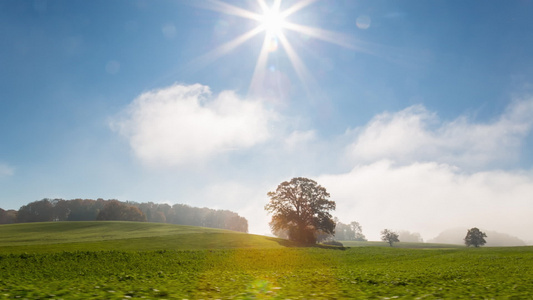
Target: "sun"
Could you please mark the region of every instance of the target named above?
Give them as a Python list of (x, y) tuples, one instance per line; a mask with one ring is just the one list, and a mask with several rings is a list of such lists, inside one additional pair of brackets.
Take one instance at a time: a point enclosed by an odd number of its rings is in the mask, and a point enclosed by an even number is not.
[(261, 26), (268, 36), (274, 37), (280, 35), (282, 31), (285, 26), (285, 17), (280, 13), (278, 8), (273, 7), (268, 9), (264, 12), (260, 21)]
[(192, 64), (202, 67), (211, 63), (230, 52), (255, 36), (264, 33), (264, 40), (258, 56), (253, 75), (250, 82), (249, 93), (261, 92), (261, 88), (265, 79), (265, 74), (268, 69), (268, 58), (271, 53), (276, 52), (279, 48), (283, 49), (301, 82), (307, 87), (316, 85), (313, 77), (292, 45), (286, 32), (291, 31), (295, 32), (302, 36), (317, 39), (344, 47), (358, 50), (358, 47), (351, 37), (343, 34), (319, 28), (293, 23), (288, 20), (290, 16), (320, 0), (300, 0), (295, 2), (289, 7), (282, 9), (282, 0), (272, 0), (270, 7), (265, 0), (256, 0), (258, 6), (258, 12), (252, 11), (218, 0), (196, 0), (200, 3), (204, 3), (203, 8), (256, 21), (258, 26), (219, 46), (193, 61)]

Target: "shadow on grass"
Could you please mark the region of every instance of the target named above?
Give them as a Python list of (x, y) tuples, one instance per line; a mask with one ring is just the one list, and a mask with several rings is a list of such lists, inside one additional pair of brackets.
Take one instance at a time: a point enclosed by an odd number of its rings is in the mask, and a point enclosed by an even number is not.
[(266, 239), (272, 241), (276, 242), (280, 245), (284, 247), (301, 247), (303, 246), (295, 242), (285, 239), (270, 237), (266, 237)]
[(285, 239), (270, 237), (266, 237), (266, 239), (276, 242), (281, 246), (286, 247), (297, 248), (295, 247), (310, 248), (317, 248), (333, 250), (344, 250), (349, 249), (349, 247), (339, 246), (320, 244), (310, 244), (300, 243), (292, 241)]

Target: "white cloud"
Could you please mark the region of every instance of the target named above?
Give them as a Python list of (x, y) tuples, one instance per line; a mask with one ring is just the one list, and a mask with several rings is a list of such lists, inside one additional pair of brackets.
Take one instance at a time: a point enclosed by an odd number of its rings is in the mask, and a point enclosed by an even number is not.
[(516, 235), (526, 240), (533, 241), (533, 234), (527, 229), (533, 227), (533, 220), (529, 215), (533, 206), (533, 172), (521, 170), (503, 170), (496, 168), (519, 160), (522, 143), (533, 127), (533, 99), (512, 102), (502, 115), (490, 122), (477, 123), (464, 116), (449, 122), (442, 122), (437, 115), (420, 105), (411, 107), (395, 113), (383, 113), (373, 118), (367, 125), (352, 131), (345, 136), (352, 136), (352, 142), (347, 142), (346, 150), (355, 167), (351, 171), (318, 176), (317, 181), (328, 189), (337, 204), (337, 216), (346, 222), (357, 220), (363, 225), (365, 234), (374, 239), (379, 239), (379, 232), (385, 228), (420, 232), (425, 239), (433, 238), (443, 230), (459, 226), (470, 227), (475, 226)]
[(2, 163), (0, 163), (0, 178), (4, 177), (8, 177), (13, 175), (14, 173), (14, 168), (6, 164)]
[(326, 187), (337, 204), (336, 216), (347, 222), (354, 220), (362, 224), (364, 233), (372, 239), (379, 240), (379, 232), (385, 228), (420, 232), (425, 239), (433, 238), (443, 230), (460, 226), (470, 228), (475, 226), (507, 233), (518, 236), (525, 240), (533, 240), (533, 235), (530, 230), (533, 226), (533, 220), (530, 215), (533, 204), (533, 172), (520, 172), (492, 171), (467, 174), (452, 166), (431, 162), (397, 166), (389, 161), (381, 161), (372, 164), (356, 167), (348, 173), (319, 176), (316, 181)]
[(366, 126), (355, 131), (356, 139), (348, 148), (348, 155), (358, 162), (370, 162), (382, 159), (389, 159), (402, 163), (410, 163), (418, 161), (434, 161), (460, 165), (464, 167), (481, 167), (493, 163), (506, 163), (517, 159), (522, 139), (530, 132), (533, 124), (533, 99), (513, 103), (496, 121), (481, 124), (473, 123), (466, 117), (462, 116), (450, 122), (444, 122), (439, 120), (438, 116), (420, 105), (411, 107), (396, 113), (384, 113), (373, 118)]
[[(198, 178), (200, 189), (192, 188), (184, 199), (189, 199), (191, 205), (234, 210), (248, 219), (251, 233), (267, 234), (269, 217), (263, 208), (268, 201), (266, 193), (282, 181), (297, 176), (306, 176), (314, 179), (328, 190), (338, 205), (335, 214), (344, 222), (359, 221), (367, 238), (377, 240), (382, 229), (387, 228), (419, 232), (425, 240), (435, 237), (443, 230), (460, 226), (465, 228), (476, 227), (507, 233), (528, 241), (533, 241), (533, 234), (528, 230), (533, 224), (529, 215), (533, 204), (533, 171), (496, 170), (493, 166), (518, 159), (521, 143), (532, 127), (533, 100), (516, 101), (499, 117), (490, 122), (480, 123), (463, 116), (446, 123), (422, 106), (414, 106), (398, 112), (378, 115), (367, 124), (343, 136), (320, 138), (314, 130), (304, 129), (266, 109), (262, 103), (239, 98), (232, 92), (224, 92), (212, 97), (208, 87), (197, 84), (189, 86), (177, 85), (144, 93), (133, 101), (122, 118), (114, 123), (115, 129), (127, 138), (136, 156), (149, 165), (177, 166), (208, 161), (215, 162), (233, 149), (246, 151), (248, 161), (232, 172), (217, 169), (220, 164), (209, 170), (209, 178)], [(348, 152), (353, 161), (347, 162), (341, 154)]]
[(135, 99), (130, 105), (123, 118), (112, 123), (112, 127), (129, 139), (130, 144), (136, 156), (149, 165), (172, 166), (203, 162), (221, 153), (229, 151), (249, 148), (266, 141), (270, 138), (269, 125), (275, 116), (258, 101), (252, 101), (238, 98), (233, 91), (225, 91), (213, 98), (208, 87), (199, 84), (191, 85), (182, 85), (176, 84), (169, 87), (144, 93)]
[[(337, 138), (328, 143), (317, 136), (314, 131), (295, 131), (283, 137), (283, 146), (275, 153), (279, 156), (283, 155), (291, 161), (285, 164), (296, 168), (292, 176), (306, 176), (314, 179), (328, 190), (337, 204), (337, 209), (333, 214), (345, 222), (356, 221), (360, 222), (367, 237), (379, 241), (379, 232), (385, 228), (419, 232), (425, 240), (433, 238), (446, 229), (461, 226), (465, 228), (479, 227), (515, 235), (525, 240), (533, 241), (533, 235), (529, 230), (533, 225), (533, 219), (529, 217), (533, 203), (533, 171), (498, 170), (488, 165), (495, 162), (507, 162), (507, 155), (518, 155), (519, 146), (532, 127), (528, 114), (533, 112), (533, 101), (514, 102), (503, 114), (494, 121), (480, 124), (463, 117), (458, 118), (452, 122), (443, 122), (433, 113), (421, 106), (414, 106), (394, 114), (383, 114), (378, 116), (357, 132), (352, 132), (352, 140), (346, 140), (349, 135)], [(223, 185), (227, 190), (214, 189), (216, 195), (233, 195), (225, 198), (224, 203), (238, 203), (240, 198), (246, 198), (247, 204), (238, 209), (250, 222), (251, 232), (264, 233), (268, 220), (262, 208), (268, 200), (264, 195), (269, 189), (265, 186), (255, 186), (251, 189), (237, 185)], [(344, 172), (347, 163), (339, 154), (347, 147), (355, 159), (349, 172)], [(328, 160), (326, 169), (319, 166), (310, 168), (305, 165), (315, 165), (327, 157), (337, 157), (338, 162)], [(306, 158), (303, 162), (288, 154), (294, 152)], [(270, 189), (281, 182), (273, 180)]]

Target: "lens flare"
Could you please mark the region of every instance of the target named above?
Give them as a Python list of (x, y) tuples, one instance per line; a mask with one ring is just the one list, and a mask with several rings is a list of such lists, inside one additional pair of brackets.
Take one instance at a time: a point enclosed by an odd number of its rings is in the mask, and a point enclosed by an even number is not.
[(269, 52), (273, 52), (277, 50), (278, 48), (278, 40), (276, 36), (270, 36), (268, 39), (268, 50)]
[(356, 20), (356, 26), (361, 29), (367, 29), (370, 27), (371, 23), (371, 19), (370, 17), (365, 15), (360, 15)]

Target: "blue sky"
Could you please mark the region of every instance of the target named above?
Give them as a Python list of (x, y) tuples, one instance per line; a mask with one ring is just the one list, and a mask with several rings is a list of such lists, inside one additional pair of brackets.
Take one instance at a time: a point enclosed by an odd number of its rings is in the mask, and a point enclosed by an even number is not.
[[(336, 214), (343, 222), (360, 221), (365, 235), (376, 240), (382, 228), (419, 232), (426, 240), (451, 227), (477, 227), (504, 232), (533, 243), (532, 227), (533, 195), (533, 119), (533, 1), (380, 1), (286, 0), (280, 2), (280, 11), (292, 10), (279, 34), (267, 39), (261, 30), (235, 47), (226, 47), (262, 23), (243, 16), (243, 10), (262, 16), (261, 1), (90, 1), (0, 1), (0, 208), (12, 209), (41, 198), (96, 198), (188, 204), (236, 211), (249, 220), (251, 233), (268, 234), (268, 217), (262, 208), (268, 200), (266, 193), (283, 181), (299, 175), (312, 178), (328, 189), (337, 204)], [(260, 54), (266, 39), (270, 49)], [(263, 1), (269, 7), (276, 3)]]

